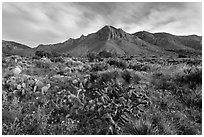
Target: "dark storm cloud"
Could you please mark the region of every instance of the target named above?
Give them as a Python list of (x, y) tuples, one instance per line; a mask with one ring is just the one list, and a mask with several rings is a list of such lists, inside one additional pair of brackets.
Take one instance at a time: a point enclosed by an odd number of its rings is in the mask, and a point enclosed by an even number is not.
[(201, 36), (202, 28), (202, 3), (159, 3), (157, 2), (151, 3), (89, 3), (91, 2), (83, 3), (16, 3), (3, 3), (2, 21), (3, 33), (3, 39), (12, 40), (30, 45), (32, 47), (42, 43), (46, 44), (60, 42), (64, 41), (71, 37), (74, 38), (78, 37), (82, 34), (88, 34), (96, 31), (105, 25), (112, 25), (121, 28), (130, 33), (133, 33), (137, 31), (144, 30), (152, 32), (167, 32), (179, 35), (197, 34)]

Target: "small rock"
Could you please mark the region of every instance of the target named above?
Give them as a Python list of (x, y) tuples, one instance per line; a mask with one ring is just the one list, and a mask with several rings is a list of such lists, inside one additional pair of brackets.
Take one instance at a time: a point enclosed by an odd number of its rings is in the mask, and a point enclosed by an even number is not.
[(17, 86), (18, 91), (19, 90), (21, 89), (21, 85), (19, 83)]
[(78, 81), (76, 79), (72, 81), (74, 85), (75, 84), (78, 82)]
[(14, 70), (13, 68), (13, 73), (16, 77), (17, 76), (22, 72), (21, 68), (17, 66)]
[(47, 92), (51, 85), (49, 84), (45, 85), (47, 86), (42, 87), (41, 91), (43, 95), (44, 94), (47, 93)]
[(25, 88), (26, 86), (26, 84), (24, 83), (22, 83), (22, 87)]

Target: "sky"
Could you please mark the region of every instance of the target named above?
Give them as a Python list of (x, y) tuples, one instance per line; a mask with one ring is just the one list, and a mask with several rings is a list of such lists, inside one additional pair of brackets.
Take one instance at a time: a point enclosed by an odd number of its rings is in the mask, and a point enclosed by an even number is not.
[(127, 2), (117, 2), (113, 3), (107, 2), (100, 2), (96, 3), (86, 2), (77, 3), (63, 2), (62, 3), (52, 2), (48, 3), (44, 2), (30, 2), (26, 3), (18, 2), (19, 3), (11, 2), (3, 2), (2, 7), (2, 39), (20, 42), (34, 48), (40, 44), (47, 44), (63, 42), (71, 38), (77, 38), (81, 36), (96, 32), (104, 26), (109, 25), (120, 28), (129, 33), (134, 33), (140, 31), (148, 31), (153, 33), (158, 32), (165, 32), (177, 35), (192, 35), (190, 34), (202, 35), (202, 3), (197, 2), (193, 3), (185, 2), (180, 3), (176, 2), (172, 3), (162, 2), (164, 3), (152, 2), (138, 2), (133, 3)]

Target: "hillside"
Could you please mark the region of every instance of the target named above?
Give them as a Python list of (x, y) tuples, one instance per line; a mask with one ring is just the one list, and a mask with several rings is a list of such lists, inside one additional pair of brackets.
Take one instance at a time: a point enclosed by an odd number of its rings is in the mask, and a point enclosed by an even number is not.
[(157, 46), (166, 50), (189, 50), (193, 51), (198, 50), (202, 50), (202, 37), (200, 36), (195, 35), (183, 36), (177, 36), (167, 33), (152, 33), (144, 31), (140, 31), (133, 34), (134, 35), (147, 42)]
[(29, 55), (33, 54), (33, 52), (32, 48), (29, 47), (29, 46), (15, 42), (11, 41), (8, 41), (2, 40), (2, 52), (3, 54), (12, 55), (28, 56), (31, 56)]

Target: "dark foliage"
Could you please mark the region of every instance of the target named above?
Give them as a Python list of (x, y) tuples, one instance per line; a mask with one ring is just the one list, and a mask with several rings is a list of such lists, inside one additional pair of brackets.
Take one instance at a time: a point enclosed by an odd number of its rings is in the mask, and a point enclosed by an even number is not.
[(107, 61), (108, 64), (113, 66), (117, 66), (116, 67), (124, 69), (127, 68), (127, 63), (124, 61), (117, 59), (119, 60), (113, 59), (111, 59)]
[(53, 55), (49, 52), (43, 51), (36, 51), (35, 54), (37, 56), (42, 57), (40, 58), (45, 57), (51, 57)]

